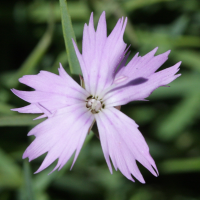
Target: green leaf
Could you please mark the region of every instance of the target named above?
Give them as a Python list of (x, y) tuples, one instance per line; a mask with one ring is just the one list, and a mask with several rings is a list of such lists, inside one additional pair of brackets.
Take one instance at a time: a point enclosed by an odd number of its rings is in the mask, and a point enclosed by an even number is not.
[(15, 163), (14, 159), (0, 149), (0, 187), (6, 187), (13, 188), (21, 186), (23, 181), (22, 177), (22, 173), (19, 166)]
[(61, 15), (63, 32), (64, 38), (67, 54), (69, 64), (70, 68), (72, 74), (78, 74), (76, 75), (82, 74), (78, 59), (77, 58), (73, 45), (72, 40), (72, 37), (76, 43), (76, 40), (74, 32), (71, 21), (71, 17), (70, 17), (67, 5), (67, 1), (65, 0), (60, 0)]
[(199, 111), (198, 111), (200, 99), (200, 93), (196, 92), (195, 92), (192, 94), (188, 95), (188, 97), (185, 97), (183, 101), (176, 106), (170, 114), (161, 122), (157, 125), (158, 130), (157, 131), (157, 135), (160, 139), (165, 140), (171, 140), (187, 128), (190, 124), (195, 122), (195, 118)]
[(125, 1), (123, 4), (124, 9), (128, 12), (131, 11), (132, 11), (139, 8), (149, 5), (156, 3), (164, 2), (169, 1), (173, 1), (171, 0), (136, 0), (132, 1)]
[(24, 160), (24, 168), (25, 184), (25, 191), (24, 191), (26, 194), (28, 200), (33, 200), (35, 199), (34, 196), (32, 184), (32, 180), (31, 173), (30, 165), (28, 161), (29, 160)]
[[(142, 47), (148, 49), (146, 50), (151, 50), (157, 46), (159, 47), (157, 54), (158, 53), (162, 53), (170, 49), (184, 47), (200, 47), (200, 37), (194, 36), (178, 36), (170, 35), (165, 33), (155, 32), (145, 31), (138, 29), (135, 30), (136, 34), (138, 37), (139, 42), (142, 46)], [(173, 53), (172, 51), (171, 55)]]
[(32, 120), (38, 116), (39, 115), (30, 115), (24, 114), (26, 115), (22, 115), (8, 116), (4, 116), (0, 117), (0, 126), (23, 126), (36, 125), (43, 121), (45, 119), (34, 120)]
[[(196, 51), (190, 50), (176, 50), (178, 51), (173, 51), (172, 57), (173, 55), (174, 60), (181, 60), (183, 64), (187, 66), (191, 69), (193, 69), (199, 72), (200, 72), (200, 53)], [(200, 43), (200, 38), (199, 40), (199, 45)]]
[(165, 161), (158, 166), (159, 169), (160, 167), (160, 171), (162, 171), (164, 173), (178, 173), (189, 172), (200, 171), (200, 158), (190, 158), (186, 159), (181, 159), (169, 160)]
[(15, 106), (10, 105), (6, 103), (0, 102), (0, 114), (14, 115), (15, 113), (10, 110), (11, 109)]
[[(48, 6), (49, 2), (45, 1), (33, 1), (28, 7), (28, 14), (31, 20), (35, 23), (42, 23), (46, 22), (49, 17), (49, 13), (50, 7)], [(69, 2), (68, 3), (69, 13), (72, 19), (77, 19), (75, 20), (83, 21), (88, 20), (88, 19), (90, 15), (90, 10), (88, 6), (87, 7), (87, 2), (83, 1), (71, 1)], [(59, 2), (52, 2), (54, 1), (50, 2), (53, 4), (54, 8), (54, 12), (55, 20), (60, 22), (61, 18), (60, 7)], [(23, 10), (20, 10), (19, 13), (22, 13)]]

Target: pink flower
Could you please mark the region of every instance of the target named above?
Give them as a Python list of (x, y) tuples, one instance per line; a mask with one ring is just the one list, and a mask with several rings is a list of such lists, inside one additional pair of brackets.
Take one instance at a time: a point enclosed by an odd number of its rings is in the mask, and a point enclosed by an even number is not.
[(127, 46), (123, 40), (123, 36), (128, 18), (124, 18), (119, 19), (111, 34), (107, 37), (105, 12), (103, 12), (98, 23), (96, 32), (93, 23), (93, 14), (91, 14), (89, 25), (85, 24), (83, 34), (83, 46), (81, 55), (74, 41), (74, 46), (82, 71), (85, 85), (85, 89), (76, 83), (65, 71), (62, 66), (58, 69), (59, 75), (54, 74), (46, 71), (42, 71), (37, 75), (26, 75), (19, 79), (20, 82), (29, 86), (35, 89), (35, 91), (20, 91), (12, 88), (13, 93), (31, 104), (21, 108), (11, 109), (23, 113), (44, 113), (39, 118), (47, 117), (47, 119), (32, 129), (28, 134), (36, 137), (23, 154), (23, 158), (28, 157), (30, 161), (47, 152), (48, 153), (43, 162), (36, 173), (40, 172), (47, 167), (57, 159), (59, 160), (54, 170), (62, 168), (75, 151), (73, 166), (79, 154), (90, 127), (95, 120), (98, 126), (100, 141), (107, 164), (112, 174), (111, 160), (116, 171), (118, 168), (124, 176), (133, 181), (132, 175), (141, 182), (145, 183), (144, 179), (137, 166), (136, 160), (149, 170), (155, 176), (159, 175), (156, 165), (149, 152), (149, 148), (144, 138), (138, 129), (138, 125), (130, 118), (114, 107), (136, 100), (143, 100), (147, 97), (157, 88), (168, 84), (181, 75), (174, 75), (179, 71), (180, 62), (169, 68), (156, 72), (156, 70), (168, 59), (169, 51), (154, 57), (157, 48), (142, 57), (137, 53), (127, 65), (125, 65), (128, 55), (125, 55)]

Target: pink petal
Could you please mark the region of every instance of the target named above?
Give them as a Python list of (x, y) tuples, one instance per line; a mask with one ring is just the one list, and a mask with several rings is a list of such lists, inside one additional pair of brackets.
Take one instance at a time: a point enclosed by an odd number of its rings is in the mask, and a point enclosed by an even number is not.
[[(23, 83), (35, 89), (35, 91), (20, 91), (15, 89), (11, 89), (12, 92), (20, 98), (32, 104), (22, 108), (13, 109), (11, 110), (26, 113), (43, 113), (45, 109), (51, 113), (53, 113), (58, 109), (72, 105), (77, 103), (84, 102), (89, 95), (90, 94), (79, 85), (66, 73), (61, 64), (60, 63), (59, 75), (54, 74), (46, 71), (42, 71), (37, 75), (26, 75), (19, 79), (21, 83)], [(49, 116), (48, 114), (45, 116)]]
[(53, 117), (49, 118), (35, 127), (30, 131), (28, 135), (35, 135), (36, 137), (35, 139), (26, 150), (23, 155), (23, 159), (24, 158), (28, 157), (30, 161), (34, 159), (47, 152), (48, 153), (39, 169), (38, 169), (36, 173), (40, 172), (47, 167), (57, 159), (59, 159), (56, 168), (61, 167), (65, 164), (75, 151), (76, 151), (74, 163), (78, 155), (82, 146), (88, 131), (94, 119), (94, 117), (91, 113), (85, 106), (85, 103), (79, 104), (61, 109), (56, 112)]
[(155, 72), (168, 58), (168, 56), (170, 52), (170, 50), (162, 54), (155, 56), (154, 55), (158, 48), (156, 48), (144, 56), (138, 59), (140, 60), (136, 63), (133, 59), (133, 62), (135, 62), (135, 64), (130, 61), (124, 69), (124, 75), (131, 75), (132, 78), (141, 77), (147, 77)]
[[(73, 96), (73, 94), (71, 97), (71, 94), (65, 95), (59, 95), (54, 93), (37, 91), (21, 91), (14, 89), (10, 90), (17, 96), (26, 101), (37, 106), (38, 108), (34, 110), (35, 111), (31, 110), (29, 111), (28, 109), (20, 108), (14, 110), (14, 111), (30, 113), (38, 113), (43, 113), (43, 110), (41, 110), (41, 106), (48, 110), (52, 113), (58, 109), (66, 107), (77, 103), (84, 102), (85, 99), (81, 96), (83, 95), (81, 93), (79, 98), (78, 96), (76, 100)], [(38, 102), (40, 106), (38, 107)]]
[[(119, 68), (115, 76), (115, 80), (123, 76), (123, 77), (127, 77), (126, 81), (123, 81), (123, 82), (119, 84), (115, 84), (117, 82), (114, 82), (114, 86), (113, 84), (111, 87), (111, 89), (113, 89), (117, 87), (122, 86), (126, 84), (132, 80), (142, 77), (142, 78), (146, 78), (155, 72), (168, 58), (168, 56), (170, 52), (170, 50), (164, 53), (157, 56), (154, 56), (155, 52), (157, 51), (158, 47), (157, 47), (142, 57), (140, 55), (138, 58), (138, 52), (127, 65)], [(128, 55), (126, 55), (124, 62), (126, 61)]]
[[(105, 43), (106, 43), (107, 35), (106, 18), (105, 13), (104, 11), (100, 17), (95, 35), (95, 41), (92, 43), (91, 41), (91, 46), (94, 46), (94, 50), (90, 56), (90, 63), (86, 64), (89, 65), (87, 68), (89, 70), (90, 78), (89, 82), (91, 95), (92, 94), (96, 95), (96, 93), (98, 85), (98, 78), (101, 78), (101, 75), (102, 69), (100, 65), (101, 61), (102, 63), (102, 58), (104, 50)], [(84, 61), (87, 62), (86, 60), (84, 57)], [(92, 58), (91, 56), (92, 54)]]
[(36, 104), (29, 104), (31, 105), (23, 106), (25, 107), (10, 109), (13, 111), (18, 111), (20, 113), (34, 113), (34, 114), (38, 113), (42, 113), (42, 110), (39, 108), (38, 107)]
[(89, 24), (84, 26), (83, 39), (83, 43), (82, 56), (80, 53), (74, 41), (73, 43), (76, 53), (80, 63), (83, 74), (86, 87), (86, 90), (95, 96), (99, 96), (103, 90), (111, 85), (114, 79), (114, 72), (121, 59), (124, 55), (124, 50), (125, 52), (126, 45), (123, 40), (123, 36), (127, 21), (127, 17), (123, 24), (123, 18), (118, 21), (115, 27), (111, 33), (107, 38), (106, 33), (106, 25), (105, 12), (103, 12), (99, 20), (96, 33), (93, 24), (93, 13), (91, 16)]
[(82, 94), (81, 96), (87, 97), (88, 95), (88, 93), (79, 85), (66, 73), (61, 64), (59, 70), (60, 76), (46, 71), (40, 71), (40, 73), (36, 75), (26, 75), (19, 79), (20, 82), (29, 86), (33, 88), (38, 91), (40, 91), (58, 94), (61, 95), (67, 95), (70, 93), (72, 94), (70, 95), (76, 97), (79, 96)]
[(182, 62), (179, 62), (173, 66), (155, 73), (153, 73), (147, 77), (142, 77), (142, 75), (128, 83), (122, 86), (119, 86), (109, 91), (104, 97), (104, 101), (106, 105), (106, 107), (108, 107), (127, 104), (129, 102), (137, 100), (143, 100), (149, 96), (154, 90), (161, 86), (164, 86), (168, 84), (181, 75), (179, 74), (175, 74), (179, 71), (179, 67), (181, 63)]
[(158, 172), (154, 161), (149, 153), (149, 149), (146, 143), (144, 138), (140, 132), (137, 127), (138, 127), (136, 123), (131, 119), (125, 115), (121, 112), (114, 108), (109, 108), (100, 112), (99, 114), (95, 115), (96, 120), (99, 131), (101, 143), (105, 158), (111, 172), (112, 172), (109, 157), (110, 156), (115, 168), (120, 170), (124, 176), (133, 181), (132, 175), (140, 181), (140, 182), (145, 183), (144, 179), (137, 166), (136, 161), (138, 161), (145, 167), (156, 177)]

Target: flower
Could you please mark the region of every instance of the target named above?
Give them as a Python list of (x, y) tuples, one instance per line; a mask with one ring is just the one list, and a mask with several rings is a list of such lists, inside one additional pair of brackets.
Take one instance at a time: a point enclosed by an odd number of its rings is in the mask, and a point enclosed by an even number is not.
[(26, 75), (19, 79), (20, 82), (36, 90), (34, 91), (20, 91), (12, 88), (13, 93), (31, 104), (21, 108), (11, 109), (23, 113), (44, 113), (39, 118), (47, 117), (47, 119), (32, 129), (28, 134), (36, 137), (23, 154), (23, 158), (28, 157), (30, 161), (47, 152), (48, 152), (43, 162), (36, 173), (42, 171), (57, 159), (59, 160), (54, 170), (60, 170), (75, 152), (74, 159), (72, 165), (73, 166), (78, 156), (88, 132), (95, 119), (97, 124), (102, 148), (110, 172), (112, 172), (111, 160), (116, 171), (118, 168), (124, 176), (133, 181), (132, 175), (142, 183), (145, 183), (144, 179), (137, 166), (136, 160), (149, 170), (153, 175), (158, 176), (158, 171), (156, 165), (149, 152), (149, 148), (144, 138), (138, 129), (138, 125), (130, 118), (115, 108), (136, 100), (143, 100), (151, 94), (158, 87), (167, 85), (181, 75), (175, 75), (179, 69), (180, 62), (169, 68), (156, 72), (156, 71), (167, 59), (170, 51), (154, 56), (156, 48), (141, 58), (137, 53), (126, 66), (126, 62), (129, 54), (126, 55), (127, 47), (123, 40), (123, 36), (128, 18), (124, 18), (119, 19), (111, 34), (107, 37), (105, 12), (103, 12), (98, 23), (96, 32), (93, 23), (93, 14), (91, 14), (89, 25), (85, 24), (83, 34), (82, 55), (73, 40), (75, 51), (77, 56), (82, 70), (85, 85), (85, 89), (79, 85), (66, 73), (61, 64), (59, 70), (59, 75), (54, 74), (46, 71), (42, 71), (37, 75)]

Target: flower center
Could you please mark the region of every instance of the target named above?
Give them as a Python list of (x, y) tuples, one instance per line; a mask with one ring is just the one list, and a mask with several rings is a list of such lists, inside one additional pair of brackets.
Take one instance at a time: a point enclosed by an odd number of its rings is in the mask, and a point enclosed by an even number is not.
[(98, 97), (89, 96), (87, 99), (86, 103), (86, 107), (90, 109), (93, 114), (99, 113), (100, 110), (105, 107), (105, 106), (102, 101), (103, 100), (99, 100)]

